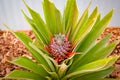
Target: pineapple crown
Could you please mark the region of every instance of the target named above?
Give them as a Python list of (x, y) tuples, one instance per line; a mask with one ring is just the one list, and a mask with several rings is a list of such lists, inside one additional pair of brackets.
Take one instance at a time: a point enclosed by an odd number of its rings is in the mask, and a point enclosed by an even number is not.
[(109, 40), (110, 36), (110, 34), (98, 42), (96, 42), (97, 38), (99, 37), (106, 27), (110, 21), (113, 13), (113, 9), (109, 12), (101, 19), (101, 15), (98, 10), (97, 6), (90, 15), (88, 14), (91, 3), (91, 1), (85, 10), (79, 20), (78, 17), (78, 8), (76, 2), (76, 0), (67, 0), (66, 6), (62, 15), (61, 14), (60, 12), (50, 0), (43, 0), (43, 9), (45, 18), (45, 22), (38, 13), (32, 9), (24, 2), (28, 10), (31, 15), (31, 18), (26, 15), (22, 9), (22, 12), (25, 18), (30, 25), (34, 33), (37, 40), (34, 42), (25, 34), (21, 32), (15, 32), (9, 29), (15, 36), (19, 38), (30, 52), (36, 61), (37, 63), (25, 56), (20, 57), (12, 61), (11, 63), (18, 65), (27, 69), (31, 71), (27, 71), (15, 70), (6, 76), (5, 78), (20, 78), (24, 79), (43, 80), (76, 80), (74, 79), (81, 80), (98, 80), (98, 79), (102, 80), (107, 75), (114, 69), (112, 65), (118, 58), (118, 56), (107, 57), (112, 51), (116, 45), (117, 43), (118, 42), (114, 42), (108, 45), (106, 45)]
[(59, 44), (63, 44), (65, 40), (66, 42), (67, 40), (67, 39), (65, 35), (65, 34), (58, 33), (60, 34), (55, 34), (54, 38), (55, 36), (55, 41)]

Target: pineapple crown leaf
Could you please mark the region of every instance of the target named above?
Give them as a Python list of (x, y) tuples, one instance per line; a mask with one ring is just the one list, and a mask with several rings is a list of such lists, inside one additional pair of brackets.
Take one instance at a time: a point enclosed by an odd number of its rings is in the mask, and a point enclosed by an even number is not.
[[(104, 80), (103, 77), (107, 76), (109, 73), (111, 73), (115, 68), (113, 66), (106, 69), (100, 70), (100, 71), (96, 71), (91, 73), (88, 73), (82, 76), (76, 76), (74, 78), (72, 78), (72, 80), (78, 80), (79, 79), (79, 80)], [(86, 77), (87, 76), (87, 77)], [(106, 80), (106, 79), (105, 79)]]
[[(117, 42), (113, 42), (112, 44), (107, 45), (107, 43), (110, 37), (110, 34), (98, 42), (96, 42), (97, 39), (104, 30), (111, 19), (112, 18), (113, 10), (112, 10), (101, 19), (101, 15), (98, 10), (97, 6), (90, 15), (88, 14), (90, 5), (91, 5), (92, 0), (91, 1), (88, 6), (83, 13), (80, 19), (78, 19), (78, 9), (77, 5), (76, 0), (67, 0), (66, 7), (65, 7), (63, 15), (62, 16), (60, 12), (50, 0), (43, 0), (42, 4), (45, 18), (45, 21), (42, 19), (38, 12), (35, 11), (26, 4), (24, 0), (23, 1), (31, 15), (31, 18), (26, 15), (23, 10), (21, 10), (25, 18), (30, 25), (33, 31), (36, 38), (36, 42), (34, 42), (25, 34), (20, 32), (16, 32), (12, 31), (9, 27), (5, 25), (15, 36), (21, 40), (28, 50), (29, 50), (36, 62), (35, 62), (27, 57), (22, 57), (15, 59), (17, 60), (12, 61), (12, 63), (20, 66), (25, 68), (31, 71), (25, 71), (15, 70), (6, 76), (5, 78), (19, 78), (24, 79), (43, 80), (47, 80), (45, 79), (52, 80), (65, 80), (69, 79), (73, 80), (77, 79), (84, 80), (90, 80), (87, 78), (93, 79), (98, 74), (97, 79), (102, 79), (113, 70), (112, 64), (118, 59), (118, 56), (108, 57), (107, 57), (111, 52), (114, 48), (116, 46)], [(81, 54), (76, 54), (78, 53), (83, 53)]]
[[(80, 18), (78, 21), (78, 22), (75, 27), (73, 27), (72, 35), (73, 34), (71, 39), (72, 39), (72, 41), (75, 41), (75, 36), (79, 35), (77, 34), (81, 26), (85, 23), (86, 20), (88, 19), (88, 11), (92, 2), (92, 0), (90, 2), (88, 5)], [(73, 33), (74, 33), (74, 34)]]
[[(47, 0), (44, 0), (42, 4), (45, 18), (46, 22), (46, 24), (48, 28), (52, 34), (53, 35), (57, 33), (63, 33), (63, 28), (64, 30), (62, 23), (62, 17), (60, 12), (51, 1)], [(53, 29), (53, 27), (54, 27), (54, 28)]]
[[(50, 75), (48, 73), (49, 70), (44, 67), (45, 66), (39, 65), (38, 65), (32, 61), (32, 60), (25, 56), (23, 56), (11, 62), (13, 63), (20, 66), (32, 71), (35, 73), (36, 73), (42, 76), (43, 78), (46, 74), (46, 76)], [(30, 65), (25, 65), (28, 64)], [(24, 62), (24, 63), (23, 64), (23, 62)]]
[[(111, 57), (100, 60), (95, 61), (87, 64), (83, 66), (80, 66), (79, 69), (78, 67), (76, 71), (71, 73), (67, 75), (63, 78), (64, 80), (68, 79), (77, 75), (79, 75), (79, 76), (84, 74), (86, 71), (87, 73), (101, 70), (109, 68), (113, 63), (114, 61), (118, 59), (118, 56), (113, 56), (115, 57)], [(96, 64), (97, 64), (97, 65), (96, 66)], [(104, 64), (104, 65), (103, 66), (103, 64)]]
[[(24, 2), (28, 10), (32, 17), (32, 22), (36, 25), (30, 26), (34, 29), (32, 30), (36, 30), (34, 31), (38, 33), (35, 33), (40, 37), (41, 41), (45, 42), (44, 43), (44, 44), (48, 44), (48, 43), (50, 39), (50, 35), (49, 34), (50, 32), (48, 28), (45, 24), (45, 22), (44, 22), (39, 14), (40, 13), (38, 13), (32, 9)], [(30, 21), (29, 23), (31, 23)], [(26, 17), (26, 16), (25, 15), (25, 17)]]
[[(83, 55), (75, 55), (74, 58), (75, 56), (75, 61), (74, 62), (70, 68), (70, 71), (73, 71), (71, 69), (75, 70), (76, 67), (86, 64), (93, 61), (97, 59), (101, 59), (100, 58), (99, 54), (100, 55), (104, 57), (106, 55), (110, 54), (110, 53), (113, 49), (116, 44), (113, 45), (112, 43), (112, 47), (111, 45), (106, 46), (104, 46), (108, 43), (110, 36), (110, 34), (108, 35), (100, 41), (93, 47), (87, 52), (81, 54)], [(106, 53), (105, 51), (106, 48)], [(91, 55), (91, 59), (90, 57)], [(111, 49), (110, 47), (111, 46)], [(80, 58), (77, 58), (78, 57)], [(80, 62), (82, 63), (79, 63)]]
[[(31, 79), (36, 80), (41, 79), (39, 80), (44, 80), (46, 79), (38, 74), (31, 72), (24, 71), (20, 70), (15, 70), (8, 75), (3, 78), (7, 79), (5, 78), (10, 79), (14, 79), (18, 78), (23, 79)], [(19, 73), (19, 74), (18, 75), (18, 73)], [(24, 75), (23, 76), (23, 74), (24, 74)]]
[[(111, 19), (112, 18), (113, 10), (111, 10), (111, 11), (107, 13), (101, 21), (100, 21), (95, 25), (93, 25), (93, 27), (89, 33), (85, 36), (86, 37), (81, 40), (83, 41), (79, 41), (77, 45), (74, 49), (74, 51), (79, 52), (83, 52), (89, 50), (92, 46), (93, 48), (93, 46), (97, 39), (100, 35), (100, 33), (101, 35), (103, 31), (104, 31)], [(97, 30), (98, 29), (100, 30)], [(96, 35), (95, 36), (95, 34), (96, 34)], [(91, 38), (91, 36), (92, 36), (92, 37)], [(89, 45), (89, 46), (88, 47), (88, 45)]]

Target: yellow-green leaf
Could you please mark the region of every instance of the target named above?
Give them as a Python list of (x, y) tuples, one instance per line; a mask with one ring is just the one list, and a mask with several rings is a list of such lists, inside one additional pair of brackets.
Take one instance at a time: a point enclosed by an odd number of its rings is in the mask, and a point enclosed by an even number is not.
[(34, 33), (36, 38), (37, 38), (37, 42), (39, 43), (39, 47), (43, 48), (45, 44), (44, 43), (43, 38), (38, 29), (37, 29), (35, 24), (33, 20), (28, 17), (24, 12), (22, 9), (22, 12), (24, 16), (27, 21), (31, 26), (32, 29)]
[(47, 76), (49, 75), (47, 71), (45, 70), (43, 66), (38, 65), (34, 62), (28, 58), (24, 56), (20, 57), (12, 61), (13, 64), (20, 66), (32, 71), (37, 74), (41, 75), (42, 77)]
[(91, 3), (91, 1), (83, 13), (78, 22), (76, 26), (74, 27), (73, 28), (72, 33), (71, 37), (72, 36), (71, 38), (73, 43), (76, 41), (75, 37), (80, 34), (77, 34), (81, 27), (82, 26), (85, 24), (88, 19), (88, 11), (90, 7)]
[(112, 64), (120, 57), (116, 56), (112, 56), (114, 57), (111, 57), (99, 60), (89, 63), (85, 65), (81, 66), (75, 70), (75, 71), (70, 73), (66, 75), (63, 79), (64, 80), (68, 79), (76, 75), (81, 75), (86, 73), (93, 72), (105, 69), (110, 68), (108, 67), (112, 66)]
[(43, 3), (43, 9), (46, 22), (47, 25), (49, 30), (50, 30), (53, 35), (56, 33), (61, 33), (63, 31), (63, 27), (61, 23), (61, 15), (59, 11), (55, 6), (53, 3), (48, 0), (44, 0)]
[(36, 12), (32, 9), (24, 2), (27, 8), (30, 13), (35, 24), (35, 26), (33, 26), (37, 29), (35, 30), (39, 30), (36, 32), (40, 32), (37, 34), (40, 34), (41, 38), (41, 40), (45, 43), (43, 44), (48, 44), (50, 40), (50, 33), (48, 28), (47, 27), (39, 14), (39, 13)]
[(79, 76), (74, 76), (73, 79), (70, 80), (101, 80), (109, 74), (116, 68), (113, 67), (112, 67), (102, 70), (90, 73), (82, 75), (83, 76), (79, 75), (81, 76), (77, 75)]
[[(70, 68), (70, 72), (74, 70), (78, 67), (82, 65), (82, 64), (86, 64), (87, 63), (92, 61), (90, 60), (94, 60), (94, 57), (93, 57), (95, 54), (96, 53), (105, 47), (107, 42), (109, 41), (110, 35), (111, 34), (108, 35), (100, 41), (92, 48), (87, 52), (82, 55), (75, 55), (74, 58), (74, 62)], [(108, 53), (104, 53), (106, 54), (110, 54), (109, 51)], [(100, 52), (99, 55), (101, 55), (102, 56)], [(110, 48), (108, 51), (111, 50)], [(114, 48), (114, 46), (111, 47)], [(97, 56), (97, 55), (96, 54), (96, 56)], [(99, 56), (98, 55), (98, 57), (99, 57)], [(105, 57), (105, 56), (104, 55), (104, 57)], [(80, 62), (80, 63), (79, 64), (79, 62)]]
[[(65, 11), (64, 9), (63, 20), (64, 21), (65, 21), (65, 30), (67, 35), (68, 33), (71, 34), (69, 33), (70, 29), (73, 29), (71, 28), (75, 27), (78, 17), (78, 9), (76, 4), (76, 0), (68, 0), (66, 6)], [(65, 20), (64, 20), (64, 19), (65, 19)]]
[[(77, 46), (74, 50), (74, 51), (79, 52), (86, 52), (93, 46), (94, 46), (95, 43), (98, 37), (100, 36), (107, 26), (111, 19), (112, 18), (113, 10), (111, 10), (102, 20), (95, 25), (94, 25), (92, 29), (85, 37)], [(88, 45), (89, 45), (89, 46), (88, 47)]]
[(39, 80), (46, 80), (45, 77), (42, 77), (38, 74), (32, 72), (22, 71), (19, 70), (15, 70), (9, 74), (4, 78), (9, 79), (15, 79), (19, 78), (22, 79), (26, 79)]

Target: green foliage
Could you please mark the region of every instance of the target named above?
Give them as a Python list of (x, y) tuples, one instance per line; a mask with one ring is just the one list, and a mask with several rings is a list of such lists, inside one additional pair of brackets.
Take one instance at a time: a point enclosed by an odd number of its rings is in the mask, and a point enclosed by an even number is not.
[(88, 74), (84, 74), (76, 77), (73, 77), (72, 80), (76, 80), (74, 79), (79, 80), (77, 79), (82, 80), (102, 80), (102, 78), (103, 78), (113, 71), (114, 67), (109, 67), (109, 68), (98, 71), (89, 73)]
[(64, 22), (65, 24), (65, 29), (66, 35), (67, 33), (70, 34), (69, 30), (70, 32), (72, 29), (76, 24), (78, 16), (78, 9), (76, 4), (76, 0), (67, 0), (66, 8), (65, 8), (63, 16), (63, 21), (66, 21)]
[[(48, 0), (44, 0), (43, 3), (43, 9), (46, 22), (46, 23), (48, 27), (48, 28), (53, 35), (56, 33), (62, 33), (63, 29), (62, 22), (61, 18), (62, 20), (61, 15), (61, 13), (59, 11), (55, 6), (53, 3)], [(54, 27), (54, 28), (53, 29), (53, 27)]]
[(14, 71), (10, 73), (10, 74), (5, 77), (5, 78), (12, 79), (20, 78), (21, 79), (26, 79), (39, 80), (39, 79), (42, 80), (47, 80), (43, 77), (42, 77), (39, 75), (32, 72), (22, 71), (18, 70), (14, 70)]
[[(47, 0), (43, 0), (43, 8), (45, 19), (46, 22), (44, 22), (38, 13), (32, 9), (24, 2), (28, 10), (32, 17), (33, 18), (30, 18), (25, 14), (23, 10), (22, 11), (23, 15), (30, 25), (36, 37), (37, 41), (33, 42), (27, 35), (21, 32), (16, 32), (11, 30), (5, 25), (17, 38), (19, 38), (30, 52), (35, 60), (35, 61), (32, 60), (27, 57), (23, 56), (16, 59), (10, 62), (21, 67), (28, 69), (24, 71), (16, 70), (15, 70), (6, 76), (5, 78), (13, 79), (18, 78), (22, 79), (43, 80), (110, 80), (108, 79), (104, 79), (107, 75), (113, 71), (114, 67), (112, 66), (114, 62), (118, 59), (118, 56), (116, 56), (108, 57), (108, 56), (116, 46), (117, 42), (114, 42), (108, 45), (109, 37), (110, 39), (110, 34), (109, 34), (104, 38), (98, 42), (97, 43), (97, 39), (104, 30), (111, 19), (112, 18), (113, 10), (112, 10), (105, 15), (101, 20), (100, 18), (100, 14), (97, 6), (89, 16), (88, 12), (91, 2), (90, 2), (88, 6), (83, 13), (79, 20), (78, 19), (78, 9), (76, 4), (76, 0), (67, 0), (67, 3), (63, 14), (62, 16), (60, 12), (51, 1)], [(51, 37), (58, 33), (60, 33), (68, 35), (69, 39), (72, 43), (74, 46), (73, 52), (75, 53), (73, 56), (65, 60), (59, 64), (52, 58), (50, 56), (48, 52), (43, 48), (50, 43)], [(79, 53), (81, 54), (76, 54)]]

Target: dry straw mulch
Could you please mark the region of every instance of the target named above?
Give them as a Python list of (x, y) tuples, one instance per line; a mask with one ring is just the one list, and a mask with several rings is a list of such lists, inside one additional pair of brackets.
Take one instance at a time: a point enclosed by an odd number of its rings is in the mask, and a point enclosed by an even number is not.
[[(28, 51), (22, 43), (16, 38), (15, 37), (13, 34), (7, 31), (1, 31), (0, 29), (0, 77), (2, 77), (6, 75), (15, 69), (21, 69), (25, 70), (22, 68), (7, 62), (6, 60), (12, 60), (20, 56), (27, 56), (32, 58)], [(106, 29), (102, 35), (97, 39), (99, 40), (103, 38), (103, 37), (109, 33), (112, 33), (111, 40), (110, 38), (109, 43), (114, 42), (112, 41), (119, 40), (120, 42), (120, 28), (116, 27), (108, 27), (110, 28), (106, 28)], [(109, 75), (109, 77), (114, 78), (120, 78), (120, 59), (118, 59), (114, 65), (116, 67), (114, 71), (113, 70), (112, 74)], [(111, 54), (112, 55), (120, 55), (120, 43), (119, 43)], [(35, 39), (35, 38), (32, 31), (31, 30), (27, 30), (25, 31), (21, 31), (24, 32), (33, 39)]]

